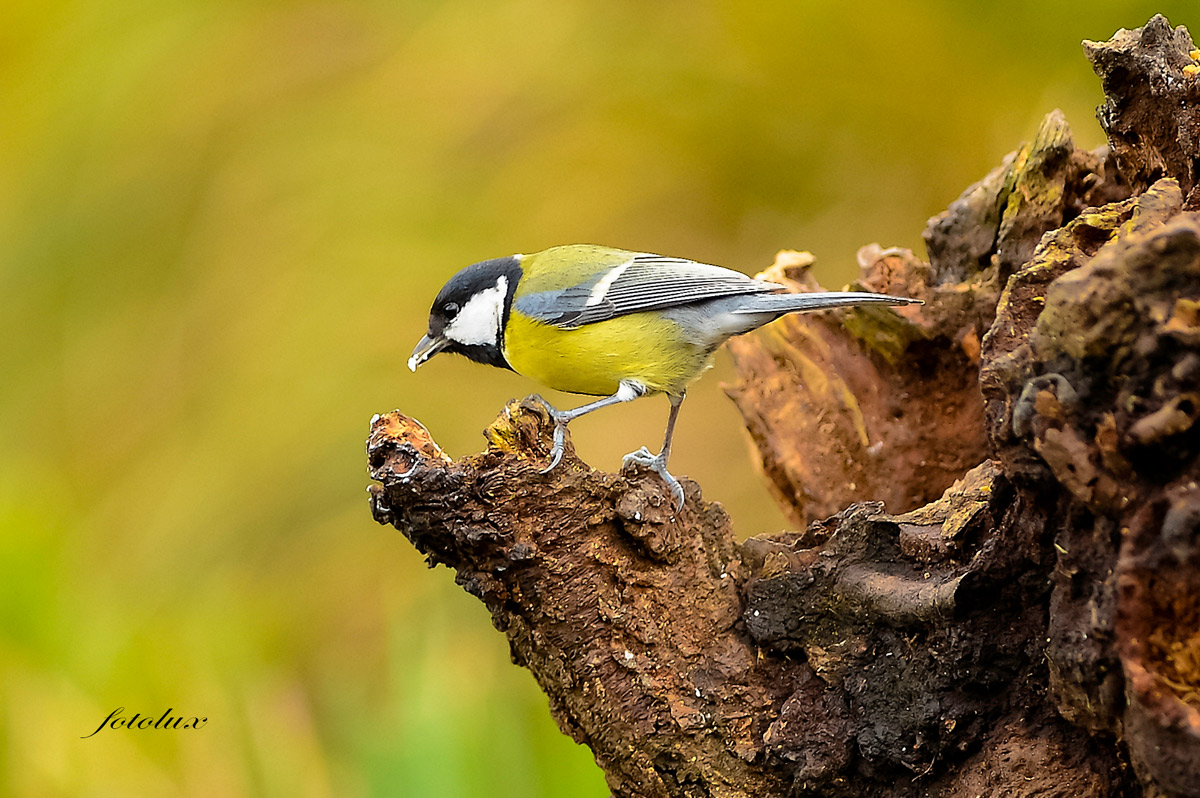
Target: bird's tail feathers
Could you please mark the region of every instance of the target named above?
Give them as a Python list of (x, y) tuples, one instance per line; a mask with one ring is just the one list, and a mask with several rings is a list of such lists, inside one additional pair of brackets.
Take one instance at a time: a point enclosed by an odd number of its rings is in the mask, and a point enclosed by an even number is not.
[(903, 304), (922, 304), (922, 300), (883, 294), (864, 292), (816, 292), (804, 293), (758, 294), (746, 297), (747, 301), (733, 312), (741, 314), (775, 313), (781, 315), (786, 313), (826, 309), (837, 307), (876, 304), (898, 305)]

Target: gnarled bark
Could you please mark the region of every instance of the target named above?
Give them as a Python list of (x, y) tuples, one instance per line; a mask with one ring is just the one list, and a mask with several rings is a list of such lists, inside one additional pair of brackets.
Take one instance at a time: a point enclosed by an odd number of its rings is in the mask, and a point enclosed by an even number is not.
[[(1085, 48), (1108, 95), (1100, 114), (1113, 150), (1078, 151), (1060, 113), (1049, 114), (1035, 138), (929, 223), (927, 264), (909, 251), (863, 248), (861, 285), (924, 298), (922, 308), (867, 308), (794, 316), (731, 345), (742, 379), (731, 390), (758, 445), (773, 491), (803, 530), (736, 542), (727, 516), (685, 478), (687, 502), (677, 515), (666, 487), (654, 474), (594, 472), (568, 449), (560, 467), (544, 475), (550, 423), (537, 403), (513, 402), (487, 431), (487, 451), (455, 462), (445, 456), (420, 424), (395, 412), (375, 419), (368, 444), (374, 517), (401, 530), (430, 561), (453, 567), (460, 585), (487, 604), (517, 663), (534, 672), (563, 731), (591, 748), (617, 796), (1200, 796), (1200, 213), (1196, 212), (1199, 55), (1185, 31), (1156, 16), (1146, 27)], [(781, 255), (770, 278), (812, 288), (805, 255)]]

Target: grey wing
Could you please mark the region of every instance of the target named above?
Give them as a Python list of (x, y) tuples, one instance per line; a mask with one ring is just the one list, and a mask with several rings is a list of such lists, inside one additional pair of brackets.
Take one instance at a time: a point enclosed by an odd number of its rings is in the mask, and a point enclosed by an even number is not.
[(516, 300), (518, 310), (541, 321), (567, 330), (633, 313), (675, 307), (720, 297), (778, 291), (785, 288), (779, 284), (753, 279), (739, 272), (716, 266), (650, 254), (634, 254), (626, 261), (613, 267), (592, 281), (566, 289), (527, 295)]

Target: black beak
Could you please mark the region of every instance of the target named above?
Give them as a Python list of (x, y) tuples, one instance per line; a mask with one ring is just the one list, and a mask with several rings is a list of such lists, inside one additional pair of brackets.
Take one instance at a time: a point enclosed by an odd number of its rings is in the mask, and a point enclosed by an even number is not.
[(432, 337), (427, 334), (416, 345), (408, 362), (408, 367), (415, 372), (417, 367), (448, 346), (450, 342), (446, 339), (441, 337)]

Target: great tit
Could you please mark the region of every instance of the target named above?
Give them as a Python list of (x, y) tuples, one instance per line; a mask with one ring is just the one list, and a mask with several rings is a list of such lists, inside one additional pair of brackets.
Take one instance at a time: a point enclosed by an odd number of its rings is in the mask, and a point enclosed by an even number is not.
[(652, 469), (665, 481), (681, 510), (685, 498), (681, 485), (666, 469), (676, 419), (688, 386), (709, 367), (715, 350), (730, 337), (751, 331), (789, 313), (852, 305), (920, 303), (915, 299), (865, 292), (788, 293), (783, 285), (752, 278), (734, 270), (682, 259), (592, 245), (566, 245), (529, 255), (516, 255), (480, 262), (462, 269), (445, 284), (432, 304), (427, 333), (417, 344), (407, 364), (412, 371), (439, 352), (458, 353), (480, 363), (510, 369), (559, 391), (604, 397), (571, 410), (558, 410), (539, 398), (555, 424), (547, 473), (561, 461), (567, 424), (586, 413), (651, 394), (666, 393), (670, 403), (664, 443), (657, 456), (644, 447), (623, 458)]

